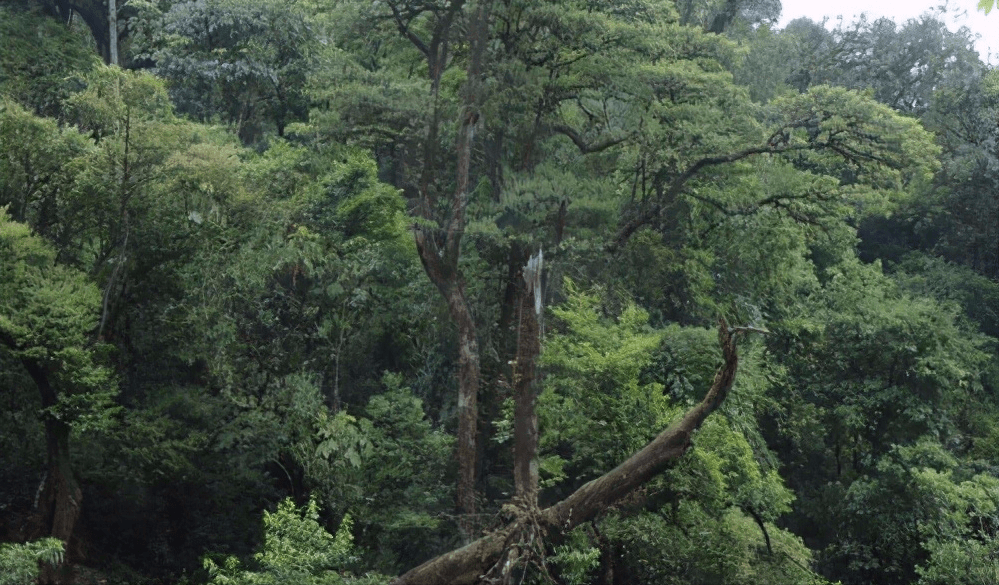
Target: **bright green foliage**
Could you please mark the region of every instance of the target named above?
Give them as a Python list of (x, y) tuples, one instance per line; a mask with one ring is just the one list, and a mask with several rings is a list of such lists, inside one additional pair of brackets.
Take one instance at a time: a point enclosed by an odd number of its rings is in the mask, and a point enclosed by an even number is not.
[[(92, 132), (97, 141), (106, 136), (116, 135), (125, 141), (132, 137), (124, 135), (132, 130), (131, 125), (136, 122), (169, 120), (172, 110), (172, 105), (165, 91), (162, 81), (146, 73), (135, 73), (108, 66), (95, 68), (84, 80), (87, 88), (67, 99), (67, 105), (80, 128)], [(137, 132), (138, 138), (147, 138), (144, 132)]]
[(806, 151), (795, 163), (813, 172), (830, 175), (858, 190), (862, 187), (883, 191), (890, 195), (899, 193), (912, 182), (927, 181), (939, 165), (935, 157), (940, 153), (930, 134), (915, 120), (896, 114), (889, 108), (859, 93), (827, 86), (818, 86), (801, 95), (781, 97), (773, 102), (773, 106), (787, 121), (804, 121), (792, 130), (787, 142), (793, 150), (811, 144), (819, 147)]
[(554, 547), (554, 553), (548, 557), (547, 561), (557, 568), (562, 581), (568, 585), (584, 585), (591, 582), (593, 571), (599, 567), (600, 561), (600, 549), (593, 546), (585, 530), (576, 528), (567, 537), (568, 543)]
[(470, 14), (477, 3), (279, 0), (130, 0), (120, 13), (138, 72), (98, 66), (73, 32), (47, 17), (0, 7), (0, 76), (0, 205), (13, 217), (0, 220), (0, 448), (14, 462), (0, 470), (1, 531), (30, 513), (47, 452), (35, 394), (26, 362), (44, 361), (61, 395), (46, 413), (103, 433), (74, 436), (72, 461), (87, 500), (76, 537), (111, 582), (198, 580), (205, 566), (214, 585), (383, 582), (367, 570), (396, 575), (461, 543), (453, 512), (456, 349), (446, 309), (422, 269), (411, 237), (414, 222), (437, 238), (456, 184), (456, 122), (470, 98), (476, 105), (465, 232), (456, 275), (474, 317), (480, 349), (478, 503), (484, 528), (509, 501), (517, 274), (526, 251), (544, 250), (546, 320), (538, 378), (542, 507), (619, 464), (703, 396), (718, 366), (716, 317), (772, 331), (740, 339), (738, 378), (724, 404), (692, 437), (689, 453), (668, 470), (544, 551), (550, 576), (564, 583), (619, 582), (714, 585), (774, 583), (869, 585), (991, 583), (995, 576), (999, 443), (995, 336), (999, 331), (995, 144), (999, 78), (978, 60), (965, 32), (951, 33), (935, 15), (900, 24), (865, 20), (831, 30), (803, 20), (774, 32), (778, 3), (770, 0), (493, 1), (481, 75), (468, 78)]
[(698, 501), (706, 508), (714, 508), (719, 511), (733, 506), (756, 514), (769, 523), (775, 521), (783, 514), (790, 511), (794, 496), (785, 486), (774, 468), (766, 471), (761, 468), (749, 443), (742, 434), (732, 429), (726, 421), (708, 421), (697, 436), (695, 449), (674, 469), (667, 473), (668, 490)]
[(343, 518), (335, 535), (329, 534), (318, 522), (319, 516), (317, 504), (313, 499), (300, 511), (289, 498), (280, 503), (274, 513), (264, 512), (264, 542), (260, 551), (254, 554), (253, 559), (257, 570), (244, 569), (236, 557), (226, 557), (220, 566), (207, 557), (203, 563), (212, 578), (210, 585), (338, 585), (348, 583), (376, 584), (383, 581), (374, 576), (358, 579), (351, 577), (344, 568), (353, 562), (353, 537), (351, 533), (353, 521), (349, 515)]
[(6, 205), (8, 211), (14, 220), (29, 224), (36, 233), (54, 243), (60, 250), (73, 247), (92, 220), (85, 208), (76, 204), (75, 187), (82, 168), (75, 161), (94, 152), (93, 144), (74, 128), (60, 127), (54, 120), (37, 117), (10, 100), (0, 97), (0, 141), (5, 145), (0, 156), (0, 204)]
[(799, 95), (788, 95), (772, 101), (764, 111), (771, 117), (768, 123), (718, 146), (736, 155), (773, 149), (773, 154), (743, 157), (729, 164), (705, 167), (677, 196), (681, 201), (669, 203), (671, 218), (656, 227), (655, 235), (635, 234), (626, 251), (626, 263), (617, 266), (612, 282), (625, 282), (653, 312), (656, 319), (681, 320), (692, 314), (706, 320), (720, 313), (734, 313), (752, 324), (780, 318), (815, 285), (812, 261), (829, 262), (851, 251), (855, 235), (847, 222), (897, 209), (910, 189), (926, 185), (938, 165), (935, 158), (940, 151), (916, 121), (899, 115), (865, 95), (843, 89), (821, 86)]
[[(794, 497), (774, 468), (763, 465), (769, 453), (755, 453), (744, 433), (736, 431), (726, 419), (713, 418), (706, 422), (694, 439), (694, 447), (677, 465), (648, 487), (646, 508), (659, 509), (634, 516), (611, 517), (601, 523), (601, 531), (611, 544), (611, 550), (621, 550), (623, 570), (639, 582), (711, 583), (747, 583), (762, 582), (823, 583), (809, 568), (811, 555), (798, 538), (776, 525), (778, 519), (791, 510)], [(757, 431), (751, 427), (745, 430), (752, 436)], [(681, 378), (683, 369), (673, 374)]]
[(113, 410), (113, 398), (117, 391), (112, 382), (112, 373), (100, 364), (95, 354), (102, 350), (102, 346), (92, 347), (89, 336), (96, 326), (101, 299), (99, 292), (83, 273), (55, 262), (55, 252), (46, 242), (31, 233), (26, 225), (11, 221), (4, 210), (0, 212), (0, 349), (16, 358), (37, 364), (53, 376), (53, 384), (59, 392), (57, 404), (51, 406), (48, 415), (68, 422), (79, 430), (105, 429), (110, 423)]
[(64, 543), (54, 538), (46, 538), (41, 540), (19, 544), (0, 543), (0, 585), (33, 585), (37, 580), (41, 564), (57, 565), (63, 563), (64, 553)]
[(318, 525), (318, 507), (312, 499), (305, 509), (301, 511), (301, 520), (291, 500), (284, 500), (273, 515), (265, 511), (264, 518), (265, 539), (263, 550), (255, 555), (255, 560), (267, 570), (274, 572), (278, 580), (291, 580), (295, 572), (314, 573), (326, 567), (349, 564), (353, 540), (351, 533), (352, 520), (349, 515), (344, 517), (335, 535), (331, 536)]
[(996, 543), (994, 538), (982, 541), (972, 539), (956, 541), (931, 542), (928, 546), (931, 556), (927, 565), (916, 569), (920, 576), (918, 585), (988, 585), (999, 581), (999, 562), (996, 558)]
[(767, 532), (771, 540), (771, 551), (767, 551), (762, 530), (752, 518), (734, 509), (715, 514), (706, 511), (695, 503), (682, 501), (670, 508), (655, 512), (642, 513), (627, 519), (617, 515), (611, 515), (601, 523), (601, 533), (611, 544), (611, 550), (621, 557), (614, 573), (626, 575), (630, 582), (701, 585), (775, 583), (818, 585), (828, 582), (807, 568), (812, 560), (810, 552), (797, 537), (768, 523)]
[(163, 211), (163, 198), (150, 202), (152, 187), (162, 177), (167, 158), (196, 141), (192, 128), (176, 122), (161, 82), (146, 74), (138, 74), (101, 66), (82, 78), (89, 85), (66, 102), (66, 116), (74, 119), (80, 126), (59, 128), (53, 121), (35, 117), (7, 101), (0, 105), (0, 135), (9, 146), (0, 164), (4, 173), (0, 188), (0, 201), (8, 204), (16, 220), (28, 222), (37, 233), (56, 245), (60, 260), (95, 274), (101, 273), (100, 284), (104, 286), (111, 274), (124, 278), (122, 271), (142, 261), (133, 254), (138, 239), (162, 235), (145, 221), (151, 209)]
[(358, 545), (365, 547), (360, 552), (369, 565), (386, 572), (396, 572), (405, 568), (398, 559), (426, 557), (451, 545), (446, 533), (447, 525), (439, 519), (452, 505), (452, 473), (449, 468), (453, 450), (453, 437), (433, 428), (425, 416), (422, 401), (412, 395), (409, 389), (399, 387), (401, 380), (397, 375), (386, 374), (383, 380), (387, 390), (371, 398), (361, 418), (340, 412), (333, 416), (319, 414), (315, 423), (315, 436), (296, 445), (295, 455), (305, 472), (314, 492), (338, 512), (354, 511), (359, 532), (364, 535)]
[[(542, 361), (548, 372), (545, 381), (545, 390), (539, 398), (539, 425), (542, 431), (541, 450), (544, 457), (568, 460), (564, 473), (575, 481), (608, 471), (659, 432), (678, 412), (670, 403), (660, 383), (642, 383), (639, 374), (648, 363), (651, 353), (659, 344), (663, 334), (648, 327), (648, 313), (633, 305), (627, 307), (615, 319), (601, 315), (599, 296), (579, 290), (570, 280), (565, 283), (569, 297), (564, 305), (551, 311), (560, 324), (547, 338)], [(543, 469), (555, 465), (553, 460), (542, 465)]]
[[(820, 246), (842, 248), (837, 240), (845, 240), (852, 245), (853, 234), (832, 219), (823, 200), (788, 202), (799, 212), (818, 219), (820, 226), (835, 226), (826, 230), (803, 224), (777, 210), (765, 210), (745, 215), (724, 216), (698, 204), (695, 209), (703, 216), (692, 223), (705, 235), (692, 237), (682, 254), (670, 264), (649, 263), (654, 282), (644, 282), (645, 287), (655, 283), (674, 294), (673, 303), (686, 305), (691, 312), (707, 320), (718, 314), (735, 314), (732, 318), (759, 325), (782, 318), (793, 308), (799, 296), (813, 289), (816, 284), (812, 250)], [(772, 195), (819, 187), (826, 179), (802, 176), (778, 162), (760, 165), (755, 177), (746, 182), (761, 183)], [(660, 243), (648, 243), (648, 250), (662, 253), (664, 246)], [(631, 249), (633, 253), (645, 255), (650, 252), (637, 249), (637, 242)], [(683, 274), (683, 280), (669, 277), (678, 272)], [(829, 199), (838, 199), (834, 191), (829, 193)]]
[(970, 571), (953, 582), (978, 583), (993, 567), (984, 556), (982, 548), (992, 546), (991, 528), (999, 518), (999, 481), (990, 475), (970, 473), (957, 467), (957, 461), (938, 444), (930, 441), (922, 441), (910, 447), (897, 447), (877, 462), (877, 475), (855, 481), (844, 494), (845, 511), (842, 535), (838, 543), (825, 551), (831, 562), (842, 563), (854, 582), (883, 575), (894, 582), (908, 583), (914, 580), (914, 566), (924, 564), (929, 568), (921, 570), (923, 581), (932, 583), (955, 569), (955, 550), (964, 549), (969, 555), (960, 564)]
[[(759, 463), (772, 455), (755, 452), (746, 435), (723, 418), (712, 418), (695, 434), (691, 451), (660, 479), (651, 483), (639, 499), (641, 507), (651, 510), (637, 515), (613, 514), (600, 521), (596, 532), (577, 529), (567, 543), (555, 549), (552, 561), (568, 582), (588, 582), (600, 564), (601, 553), (613, 555), (616, 572), (635, 582), (720, 584), (766, 582), (817, 583), (822, 581), (807, 568), (811, 556), (798, 539), (773, 525), (778, 518), (790, 511), (794, 497), (774, 468)], [(647, 325), (647, 314), (633, 306), (626, 306), (617, 318), (603, 317), (598, 294), (582, 292), (569, 280), (567, 302), (551, 311), (558, 320), (547, 338), (543, 358), (547, 373), (539, 404), (542, 438), (542, 478), (555, 494), (584, 483), (594, 471), (609, 469), (668, 425), (672, 418), (699, 399), (711, 382), (717, 362), (717, 348), (712, 330), (674, 326), (660, 332)], [(733, 392), (733, 420), (758, 442), (755, 420), (739, 412), (751, 404), (734, 398), (759, 383), (751, 362), (743, 366), (751, 373)], [(772, 550), (767, 552), (764, 529)]]
[(405, 202), (397, 190), (377, 180), (378, 170), (374, 160), (367, 153), (354, 149), (344, 149), (328, 167), (328, 172), (319, 179), (320, 191), (310, 195), (306, 212), (308, 218), (315, 228), (330, 237), (342, 238), (345, 245), (352, 253), (363, 247), (383, 243), (397, 246), (398, 253), (405, 253), (404, 248), (409, 247), (407, 226), (404, 213)]
[[(157, 189), (168, 176), (168, 159), (200, 140), (195, 129), (176, 120), (162, 82), (150, 75), (101, 66), (85, 77), (86, 89), (67, 100), (67, 113), (94, 142), (94, 147), (68, 164), (74, 173), (68, 194), (56, 207), (69, 216), (53, 218), (72, 226), (71, 236), (58, 241), (61, 255), (95, 275), (102, 286), (118, 292), (123, 282), (135, 283), (134, 273), (156, 273), (166, 251), (155, 247), (179, 231), (176, 219), (174, 225), (162, 225), (163, 214), (176, 210), (179, 192), (165, 198)], [(117, 325), (122, 298), (113, 294), (108, 300), (110, 325)]]

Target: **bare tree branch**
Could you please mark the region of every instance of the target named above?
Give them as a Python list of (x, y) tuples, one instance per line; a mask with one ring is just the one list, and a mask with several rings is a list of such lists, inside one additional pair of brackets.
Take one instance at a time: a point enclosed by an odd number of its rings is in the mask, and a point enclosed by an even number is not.
[(405, 20), (402, 13), (394, 2), (386, 2), (391, 10), (399, 32), (405, 37), (422, 53), (429, 58), (430, 50), (424, 41), (420, 37), (410, 30), (409, 23), (412, 19), (411, 17), (409, 21)]
[(582, 154), (588, 154), (602, 151), (625, 141), (633, 135), (633, 133), (610, 137), (607, 137), (595, 143), (587, 143), (583, 137), (574, 129), (566, 125), (556, 124), (547, 126), (552, 131), (566, 136), (575, 144)]

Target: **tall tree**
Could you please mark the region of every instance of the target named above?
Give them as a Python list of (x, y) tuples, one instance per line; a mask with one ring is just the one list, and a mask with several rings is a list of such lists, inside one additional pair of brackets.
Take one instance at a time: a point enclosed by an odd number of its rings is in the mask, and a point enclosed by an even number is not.
[(27, 225), (11, 221), (5, 210), (0, 213), (0, 341), (0, 351), (16, 359), (34, 383), (40, 399), (48, 465), (40, 491), (36, 522), (37, 536), (52, 536), (67, 543), (71, 540), (81, 509), (83, 495), (75, 475), (70, 446), (72, 431), (108, 428), (116, 390), (110, 371), (98, 363), (104, 346), (92, 344), (91, 339), (98, 322), (100, 294), (83, 272), (56, 263), (56, 254), (50, 245), (31, 233)]
[[(735, 217), (770, 209), (802, 222), (840, 221), (856, 205), (922, 177), (934, 154), (919, 126), (851, 92), (822, 88), (772, 105), (765, 124), (720, 64), (732, 49), (722, 38), (680, 25), (671, 7), (641, 1), (628, 6), (519, 3), (487, 4), (393, 2), (383, 6), (344, 4), (338, 24), (344, 51), (330, 57), (329, 88), (316, 92), (317, 103), (336, 104), (335, 116), (316, 114), (319, 134), (373, 146), (385, 173), (410, 197), (417, 245), (425, 270), (445, 300), (457, 331), (459, 510), (473, 511), (476, 476), (477, 395), (481, 385), (480, 334), (468, 290), (465, 258), (470, 251), (506, 262), (497, 338), (517, 313), (519, 275), (530, 250), (540, 243), (561, 243), (569, 230), (613, 233), (604, 250), (619, 254), (635, 234), (652, 229), (683, 239), (693, 208)], [(779, 170), (789, 181), (736, 189), (756, 164)], [(500, 358), (504, 364), (517, 358), (511, 344)], [(564, 161), (564, 168), (554, 169), (544, 159)], [(482, 150), (473, 148), (475, 132), (480, 136)], [(385, 46), (404, 47), (387, 57)], [(452, 139), (454, 156), (444, 156)], [(557, 178), (545, 184), (545, 172)]]

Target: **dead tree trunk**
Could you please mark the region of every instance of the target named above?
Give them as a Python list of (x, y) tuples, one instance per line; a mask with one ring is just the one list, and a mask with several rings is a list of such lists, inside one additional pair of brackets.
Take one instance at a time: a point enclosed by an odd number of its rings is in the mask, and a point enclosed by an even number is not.
[(475, 583), (488, 573), (506, 572), (506, 568), (517, 563), (516, 553), (527, 532), (539, 539), (555, 540), (582, 523), (590, 520), (624, 496), (647, 482), (684, 454), (689, 447), (692, 434), (725, 399), (734, 381), (738, 364), (734, 332), (722, 321), (719, 326), (719, 339), (725, 362), (718, 370), (712, 385), (702, 401), (642, 449), (613, 470), (583, 486), (561, 502), (536, 514), (524, 514), (502, 528), (474, 541), (463, 547), (430, 560), (397, 578), (392, 585), (454, 585)]
[(539, 249), (538, 254), (531, 257), (523, 268), (520, 300), (517, 351), (514, 372), (515, 385), (514, 436), (514, 478), (516, 494), (520, 504), (528, 509), (534, 509), (537, 505), (538, 475), (538, 461), (537, 457), (538, 435), (537, 414), (535, 408), (536, 393), (535, 374), (535, 363), (540, 351), (540, 328), (539, 324), (542, 308), (541, 283), (543, 255)]

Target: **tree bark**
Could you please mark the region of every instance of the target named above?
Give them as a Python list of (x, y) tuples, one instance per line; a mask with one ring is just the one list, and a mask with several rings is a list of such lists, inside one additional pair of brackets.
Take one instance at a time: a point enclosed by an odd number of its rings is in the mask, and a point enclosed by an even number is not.
[(529, 509), (534, 509), (537, 505), (538, 479), (538, 461), (537, 457), (538, 433), (536, 406), (535, 362), (540, 352), (540, 332), (539, 321), (542, 304), (541, 292), (542, 254), (539, 250), (537, 255), (532, 256), (522, 270), (517, 350), (514, 372), (515, 407), (514, 414), (514, 474), (515, 492), (520, 504)]
[(108, 0), (108, 54), (109, 54), (108, 63), (115, 66), (119, 66), (118, 43), (117, 5), (115, 0)]
[(459, 476), (457, 488), (457, 502), (459, 511), (467, 516), (476, 512), (475, 491), (477, 451), (478, 415), (478, 395), (480, 375), (479, 349), (475, 324), (465, 296), (464, 289), (460, 282), (456, 284), (454, 291), (447, 295), (449, 311), (458, 328), (458, 343), (459, 357), (458, 380), (459, 389), (458, 400), (458, 442), (457, 451), (459, 467)]
[[(441, 293), (448, 306), (449, 314), (456, 324), (459, 356), (458, 365), (458, 420), (457, 453), (459, 472), (457, 488), (457, 510), (464, 517), (460, 523), (466, 539), (471, 541), (472, 529), (468, 521), (476, 509), (475, 496), (478, 420), (478, 393), (480, 378), (480, 357), (475, 323), (467, 300), (459, 267), (461, 242), (467, 222), (465, 212), (468, 202), (469, 176), (474, 135), (480, 114), (480, 82), (485, 44), (488, 39), (488, 25), (491, 0), (478, 3), (468, 26), (470, 55), (455, 148), (456, 156), (455, 188), (449, 207), (450, 215), (442, 230), (421, 226), (414, 228), (417, 249), (426, 273)], [(421, 187), (420, 213), (428, 220), (432, 220), (434, 206), (426, 167), (434, 162), (427, 159)], [(439, 77), (440, 56), (437, 49), (427, 53), (432, 79)], [(443, 45), (440, 51), (446, 51), (446, 29), (435, 31), (432, 46)], [(448, 28), (464, 2), (455, 2), (445, 22)], [(436, 131), (432, 127), (427, 137), (436, 137)], [(423, 44), (418, 38), (412, 41), (419, 47)], [(400, 24), (401, 29), (412, 37), (412, 33)]]
[[(458, 364), (458, 398), (457, 402), (458, 418), (457, 454), (459, 470), (456, 503), (460, 514), (466, 515), (475, 514), (475, 478), (478, 395), (480, 368), (478, 343), (475, 323), (469, 307), (457, 265), (457, 257), (451, 262), (446, 263), (434, 241), (432, 234), (418, 228), (416, 234), (417, 249), (426, 273), (438, 289), (447, 303), (449, 315), (456, 325), (459, 357)], [(467, 532), (464, 522), (462, 528)]]
[[(82, 492), (75, 479), (70, 459), (69, 444), (70, 428), (68, 424), (46, 412), (44, 418), (47, 455), (47, 473), (40, 491), (32, 536), (38, 538), (45, 536), (55, 537), (63, 542), (67, 550), (81, 509), (82, 501)], [(47, 409), (57, 404), (57, 394), (45, 369), (33, 359), (22, 359), (22, 363), (39, 390), (43, 407)], [(58, 582), (58, 567), (46, 566), (39, 582)]]
[(624, 496), (647, 482), (684, 454), (689, 447), (691, 435), (726, 398), (735, 378), (738, 364), (734, 332), (722, 320), (719, 325), (719, 342), (723, 350), (724, 363), (717, 371), (712, 385), (703, 400), (646, 446), (610, 472), (586, 484), (562, 501), (536, 514), (528, 513), (520, 516), (504, 527), (480, 538), (461, 548), (432, 559), (397, 578), (392, 585), (456, 585), (474, 583), (500, 565), (508, 566), (515, 562), (509, 552), (517, 549), (525, 533), (533, 530), (535, 536), (556, 540), (580, 524), (590, 520)]

